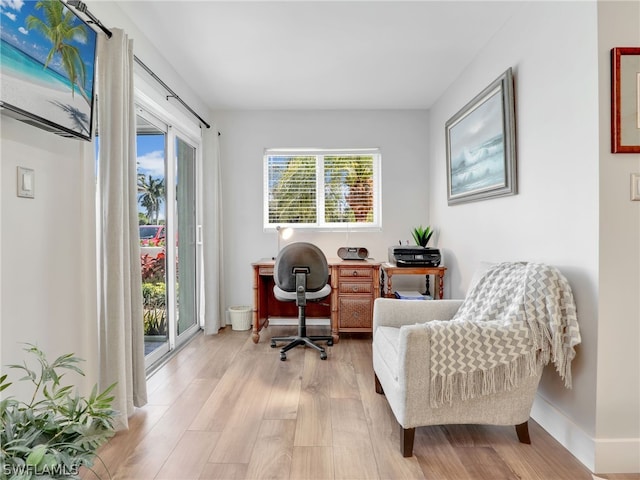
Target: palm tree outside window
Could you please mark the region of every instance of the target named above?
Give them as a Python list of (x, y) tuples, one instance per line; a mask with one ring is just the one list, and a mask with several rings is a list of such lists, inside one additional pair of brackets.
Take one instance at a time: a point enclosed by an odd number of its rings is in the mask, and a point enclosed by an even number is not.
[(161, 205), (164, 200), (165, 192), (165, 185), (164, 178), (155, 178), (151, 175), (138, 174), (138, 201), (141, 207), (145, 209), (148, 223), (153, 224), (158, 224)]

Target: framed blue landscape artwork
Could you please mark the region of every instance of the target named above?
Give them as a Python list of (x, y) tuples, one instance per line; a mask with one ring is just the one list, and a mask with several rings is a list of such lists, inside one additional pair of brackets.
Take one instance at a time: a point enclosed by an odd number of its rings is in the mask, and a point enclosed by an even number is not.
[(445, 123), (448, 191), (448, 204), (452, 205), (509, 195), (517, 194), (516, 175), (515, 119), (515, 106), (512, 69), (511, 67)]

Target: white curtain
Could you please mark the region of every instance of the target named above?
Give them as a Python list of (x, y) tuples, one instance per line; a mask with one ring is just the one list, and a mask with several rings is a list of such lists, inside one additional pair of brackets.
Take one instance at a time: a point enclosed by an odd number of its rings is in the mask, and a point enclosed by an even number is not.
[(220, 154), (218, 133), (216, 128), (213, 126), (203, 132), (203, 157), (202, 180), (203, 202), (202, 215), (203, 281), (204, 317), (204, 334), (217, 334), (219, 329), (225, 325), (223, 253), (221, 185)]
[(142, 310), (140, 252), (138, 238), (136, 142), (133, 78), (133, 43), (121, 29), (114, 29), (112, 38), (101, 37), (98, 49), (99, 179), (100, 200), (99, 217), (102, 244), (100, 250), (100, 297), (99, 318), (100, 340), (100, 387), (104, 388), (117, 381), (113, 408), (120, 413), (115, 424), (118, 429), (128, 428), (128, 419), (135, 407), (146, 404), (146, 388)]

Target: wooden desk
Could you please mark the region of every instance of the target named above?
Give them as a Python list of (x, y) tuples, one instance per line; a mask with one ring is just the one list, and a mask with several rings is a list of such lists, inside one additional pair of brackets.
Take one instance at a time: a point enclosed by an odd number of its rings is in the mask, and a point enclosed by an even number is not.
[[(392, 298), (395, 296), (392, 286), (392, 277), (394, 274), (413, 275), (425, 275), (426, 279), (426, 287), (425, 294), (430, 296), (429, 275), (433, 275), (438, 281), (438, 298), (443, 299), (444, 289), (443, 283), (446, 267), (420, 267), (416, 266), (410, 267), (400, 267), (391, 263), (386, 262), (381, 265), (381, 274), (380, 295)], [(386, 294), (385, 291), (385, 273), (386, 275)]]
[[(307, 304), (306, 311), (307, 318), (330, 318), (331, 333), (335, 344), (339, 341), (339, 332), (372, 332), (373, 301), (379, 296), (380, 263), (372, 260), (352, 261), (329, 259), (329, 268), (331, 292), (328, 298), (319, 302), (311, 302)], [(281, 302), (274, 298), (273, 291), (274, 282), (273, 278), (274, 260), (265, 259), (251, 264), (254, 271), (253, 342), (258, 343), (261, 329), (268, 326), (269, 317), (298, 317), (296, 302)]]

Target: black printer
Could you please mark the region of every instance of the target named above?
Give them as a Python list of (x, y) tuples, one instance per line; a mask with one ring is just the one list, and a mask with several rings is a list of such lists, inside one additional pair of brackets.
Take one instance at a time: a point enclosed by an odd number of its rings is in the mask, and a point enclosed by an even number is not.
[(441, 259), (441, 255), (439, 249), (418, 246), (400, 245), (389, 247), (388, 254), (390, 263), (394, 263), (399, 267), (434, 267), (439, 266)]

